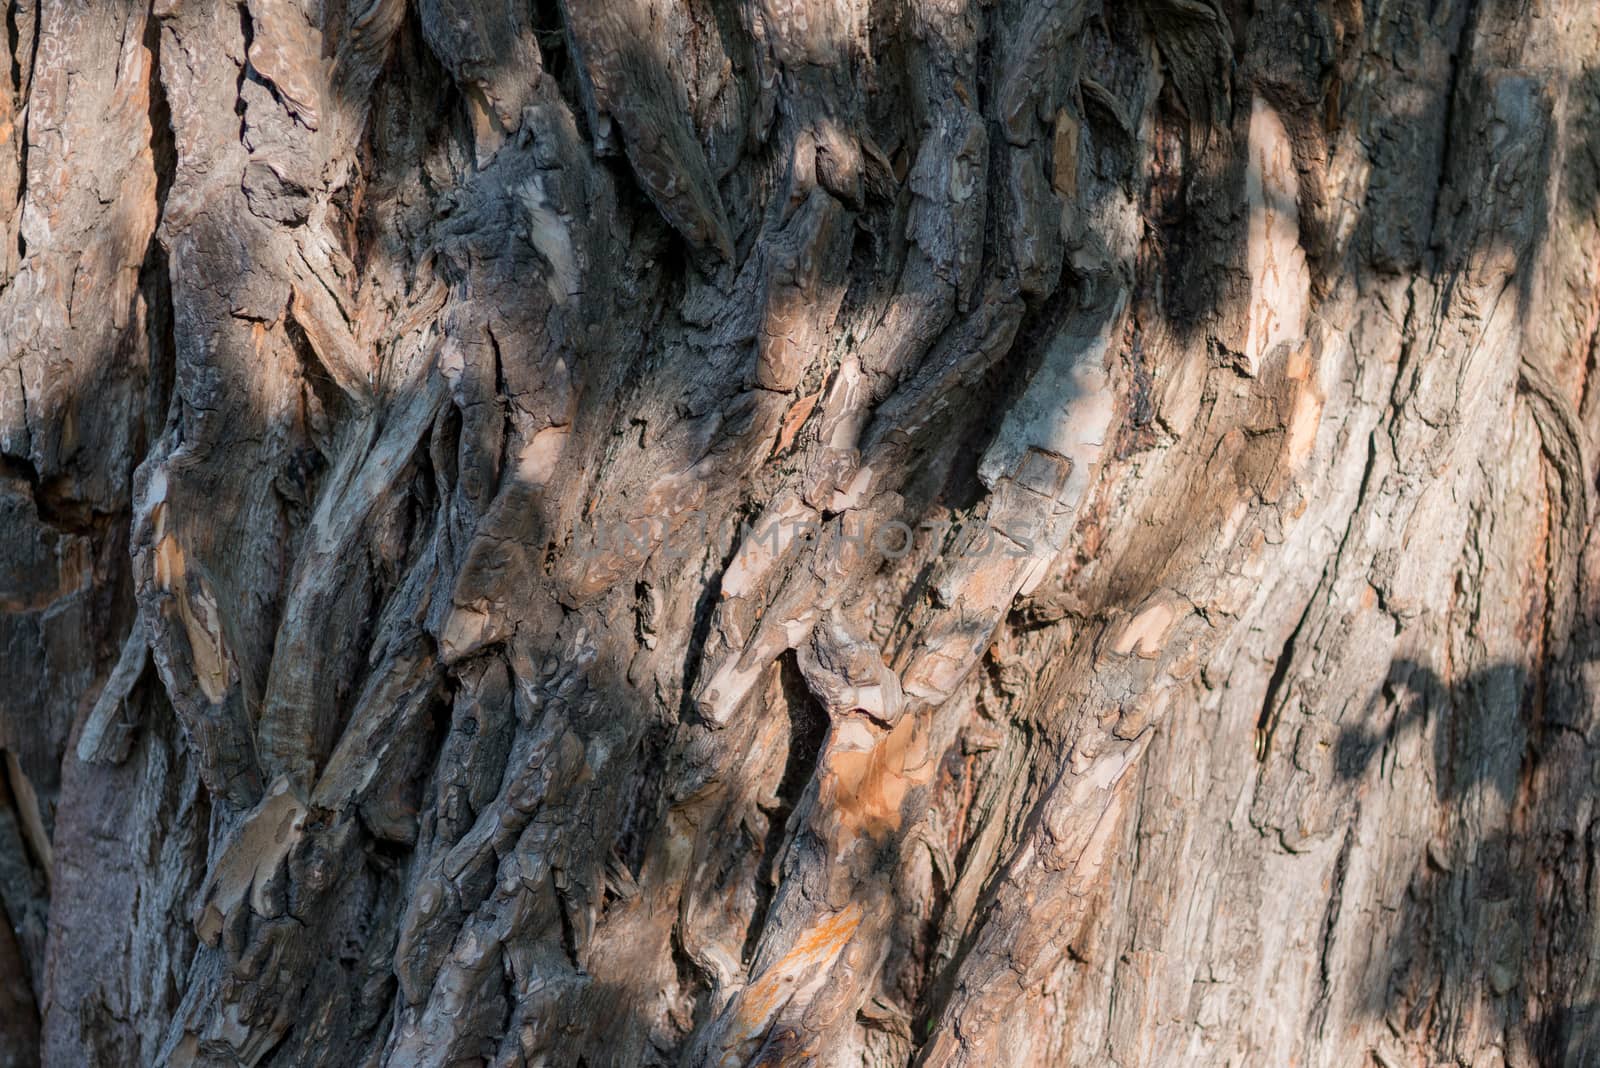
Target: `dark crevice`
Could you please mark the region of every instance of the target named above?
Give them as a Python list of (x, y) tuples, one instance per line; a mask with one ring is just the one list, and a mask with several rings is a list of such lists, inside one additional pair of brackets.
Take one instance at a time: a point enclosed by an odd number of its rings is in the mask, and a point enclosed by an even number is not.
[[(647, 852), (658, 816), (656, 800), (666, 791), (662, 781), (672, 740), (671, 726), (662, 720), (645, 725), (636, 744), (633, 771), (621, 791), (623, 809), (616, 838), (612, 847), (612, 856), (636, 880), (643, 870)], [(608, 902), (614, 895), (608, 882), (607, 891)]]
[(801, 674), (795, 657), (791, 652), (780, 660), (780, 684), (784, 693), (784, 704), (789, 714), (788, 746), (784, 771), (776, 792), (778, 804), (766, 812), (768, 824), (755, 881), (755, 903), (742, 951), (742, 961), (750, 962), (765, 928), (767, 914), (777, 885), (776, 866), (793, 831), (790, 825), (804, 793), (816, 774), (818, 760), (829, 726), (828, 716), (812, 696)]
[[(502, 425), (500, 445), (496, 462), (495, 474), (496, 484), (495, 497), (515, 469), (515, 462), (512, 452), (518, 437), (513, 412), (516, 402), (505, 375), (505, 364), (501, 346), (492, 327), (485, 323), (484, 332), (489, 344), (493, 363), (495, 390), (501, 410)], [(543, 538), (544, 524), (539, 522), (536, 528), (529, 533), (529, 544), (536, 544)]]
[(1320, 1036), (1325, 1033), (1335, 978), (1331, 963), (1337, 927), (1341, 914), (1343, 895), (1351, 858), (1356, 842), (1355, 824), (1353, 820), (1346, 831), (1329, 878), (1329, 898), (1318, 942), (1318, 975), (1320, 990), (1311, 1013), (1311, 1025)]
[(0, 979), (0, 1004), (5, 1007), (7, 1017), (3, 1034), (9, 1041), (9, 1049), (21, 1056), (15, 1063), (37, 1063), (41, 1017), (27, 956), (14, 933), (18, 927), (7, 913), (4, 901), (0, 901), (0, 961), (10, 957), (17, 971)]
[[(1256, 724), (1255, 740), (1257, 760), (1264, 763), (1270, 753), (1272, 736), (1279, 720), (1277, 709), (1281, 692), (1286, 682), (1300, 636), (1309, 619), (1313, 609), (1321, 601), (1315, 594), (1307, 602), (1293, 630), (1286, 641), (1276, 662), (1266, 690)], [(1319, 593), (1327, 576), (1326, 569), (1316, 588)]]
[(532, 7), (533, 32), (537, 43), (545, 75), (553, 79), (560, 93), (571, 109), (575, 121), (582, 127), (587, 121), (587, 114), (582, 106), (572, 43), (563, 17), (559, 0), (534, 0)]
[[(235, 114), (240, 118), (239, 138), (242, 143), (246, 140), (247, 129), (246, 106), (243, 96), (243, 88), (246, 80), (252, 76), (251, 64), (247, 58), (240, 66), (236, 83), (234, 108)], [(247, 3), (241, 2), (237, 4), (242, 37), (243, 53), (248, 56), (253, 40), (253, 24)]]
[(22, 479), (28, 483), (36, 512), (41, 521), (60, 533), (88, 537), (93, 537), (103, 532), (115, 517), (77, 499), (74, 480), (68, 474), (43, 478), (29, 458), (4, 453), (0, 458), (0, 475)]
[(49, 908), (48, 867), (37, 854), (30, 836), (24, 832), (20, 799), (5, 761), (0, 761), (0, 811), (7, 812), (8, 861), (15, 884), (0, 905), (0, 920), (14, 937), (20, 975), (14, 977), (28, 996), (27, 1008), (36, 1018), (45, 996), (45, 947)]
[(327, 464), (332, 464), (336, 457), (335, 427), (346, 425), (349, 407), (344, 391), (334, 380), (322, 362), (300, 324), (292, 314), (284, 319), (285, 334), (299, 362), (305, 389), (303, 400), (306, 406), (308, 438)]
[(152, 16), (145, 24), (143, 43), (151, 58), (148, 111), (151, 156), (156, 178), (156, 216), (139, 277), (139, 288), (145, 303), (148, 373), (145, 420), (145, 441), (138, 451), (141, 458), (161, 432), (167, 418), (175, 388), (177, 362), (169, 259), (159, 236), (169, 194), (175, 179), (177, 167), (176, 141), (170, 106), (162, 79), (160, 20)]
[[(7, 7), (7, 34), (13, 86), (13, 114), (19, 128), (12, 134), (18, 138), (18, 184), (16, 198), (17, 212), (26, 201), (28, 189), (30, 140), (27, 135), (26, 122), (28, 88), (25, 84), (23, 69), (18, 57), (21, 44), (21, 29), (17, 20), (17, 5), (11, 2)], [(35, 11), (33, 20), (32, 38), (28, 43), (30, 57), (27, 81), (31, 81), (32, 71), (37, 58), (39, 13)], [(22, 263), (27, 257), (26, 239), (19, 224), (17, 235), (17, 263)], [(0, 279), (0, 289), (10, 283), (10, 278)]]
[(1448, 193), (1456, 176), (1471, 172), (1462, 168), (1451, 168), (1456, 143), (1455, 126), (1461, 115), (1461, 99), (1465, 92), (1466, 72), (1471, 69), (1471, 54), (1473, 35), (1481, 12), (1478, 3), (1468, 3), (1465, 14), (1457, 28), (1450, 51), (1450, 71), (1442, 118), (1442, 136), (1435, 179), (1431, 186), (1435, 193), (1433, 217), (1429, 220), (1429, 247), (1435, 259), (1431, 266), (1432, 273), (1437, 273), (1440, 250), (1437, 244), (1441, 229), (1441, 215), (1447, 208)]
[[(963, 437), (961, 448), (954, 450), (953, 465), (938, 498), (941, 504), (955, 513), (976, 508), (988, 497), (988, 490), (977, 473), (983, 457), (999, 434), (1003, 423), (991, 413), (1009, 411), (1026, 391), (1037, 371), (1041, 368), (1057, 335), (1077, 312), (1078, 290), (1070, 267), (1064, 266), (1055, 289), (1058, 299), (1044, 301), (1023, 310), (1011, 342), (1004, 354), (994, 359), (978, 381), (971, 386), (968, 403), (971, 416), (959, 431), (947, 425), (937, 426), (940, 437), (958, 431)], [(871, 436), (881, 436), (882, 430), (874, 419), (868, 425)]]
[(167, 198), (175, 178), (177, 163), (176, 139), (171, 110), (162, 79), (161, 44), (161, 27), (158, 19), (152, 18), (146, 21), (142, 43), (149, 53), (151, 66), (149, 90), (148, 117), (150, 124), (150, 146), (156, 177), (157, 226), (163, 218)]
[[(1005, 136), (999, 136), (991, 129), (988, 135), (986, 158), (982, 162), (985, 175), (984, 185), (976, 194), (979, 199), (983, 233), (976, 272), (980, 279), (1003, 278), (1008, 293), (1016, 293), (1019, 283), (1015, 265), (1004, 252), (1008, 239), (1005, 233), (1004, 204), (1009, 181), (1008, 159), (1012, 150)], [(974, 71), (976, 102), (972, 109), (978, 117), (990, 115), (1001, 58), (1001, 41), (996, 39), (1003, 27), (998, 6), (984, 6), (975, 43)], [(985, 298), (980, 285), (964, 299), (958, 288), (955, 307), (957, 313), (949, 326), (974, 313)]]
[[(172, 304), (170, 269), (167, 253), (158, 240), (152, 238), (146, 250), (146, 256), (140, 268), (139, 287), (145, 301), (145, 326), (148, 367), (144, 420), (144, 439), (131, 461), (137, 465), (163, 431), (170, 411), (176, 383), (176, 342)], [(133, 472), (129, 470), (127, 484), (131, 486)]]
[(10, 74), (14, 100), (20, 100), (22, 89), (22, 67), (17, 57), (20, 40), (20, 29), (17, 23), (15, 3), (7, 3), (6, 10), (7, 54), (10, 65)]
[(581, 974), (585, 971), (581, 966), (576, 934), (570, 913), (570, 908), (567, 895), (561, 888), (559, 869), (551, 868), (552, 891), (556, 899), (556, 911), (560, 927), (560, 933), (563, 949), (574, 969)]

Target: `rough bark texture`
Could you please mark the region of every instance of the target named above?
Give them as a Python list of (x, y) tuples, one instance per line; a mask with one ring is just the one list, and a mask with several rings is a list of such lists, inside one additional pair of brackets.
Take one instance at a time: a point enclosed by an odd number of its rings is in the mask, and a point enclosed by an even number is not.
[(1600, 11), (1592, 0), (1223, 0), (130, 0), (8, 0), (0, 130), (0, 1064), (109, 1065), (1575, 1065), (1600, 1064), (1600, 544), (1594, 536), (1600, 420)]

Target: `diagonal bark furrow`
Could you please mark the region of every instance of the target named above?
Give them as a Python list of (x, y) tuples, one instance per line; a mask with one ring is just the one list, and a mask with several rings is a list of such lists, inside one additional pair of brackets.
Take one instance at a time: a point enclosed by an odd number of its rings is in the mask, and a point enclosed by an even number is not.
[(0, 117), (0, 659), (15, 682), (1, 704), (0, 961), (22, 961), (31, 987), (0, 1043), (53, 1064), (1165, 1064), (1579, 1061), (1595, 1042), (1595, 973), (1570, 948), (1592, 944), (1593, 475), (1588, 411), (1600, 198), (1581, 138), (1600, 60), (1600, 21), (1585, 4), (1558, 0), (1528, 19), (1489, 4), (1373, 10), (1335, 0), (1281, 11), (1173, 0), (1122, 8), (1085, 2), (589, 0), (253, 0), (237, 5), (11, 3)]

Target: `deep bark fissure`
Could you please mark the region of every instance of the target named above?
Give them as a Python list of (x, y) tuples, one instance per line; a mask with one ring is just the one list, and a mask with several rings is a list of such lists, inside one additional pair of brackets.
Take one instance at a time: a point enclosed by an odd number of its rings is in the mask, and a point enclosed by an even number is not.
[(1585, 116), (1600, 112), (1600, 14), (1580, 0), (1550, 0), (1534, 18), (1493, 5), (1078, 3), (370, 0), (359, 4), (243, 0), (235, 5), (7, 5), (0, 213), (20, 255), (0, 257), (0, 642), (5, 789), (0, 792), (0, 964), (24, 962), (35, 1008), (0, 1021), (0, 1060), (201, 1065), (1101, 1064), (1582, 1063), (1600, 1040), (1600, 978), (1581, 964), (1592, 923), (1595, 556), (1593, 470), (1600, 177)]

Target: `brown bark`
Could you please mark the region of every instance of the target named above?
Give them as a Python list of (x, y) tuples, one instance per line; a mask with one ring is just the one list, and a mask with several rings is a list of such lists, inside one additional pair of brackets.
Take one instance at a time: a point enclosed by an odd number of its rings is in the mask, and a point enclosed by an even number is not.
[(1043, 0), (10, 0), (0, 96), (0, 801), (0, 1063), (216, 1065), (1585, 1065), (1600, 1055), (1596, 776), (1600, 547), (1595, 544), (1600, 215), (1600, 13), (1590, 0), (1397, 4)]

